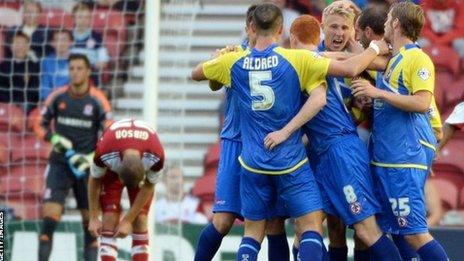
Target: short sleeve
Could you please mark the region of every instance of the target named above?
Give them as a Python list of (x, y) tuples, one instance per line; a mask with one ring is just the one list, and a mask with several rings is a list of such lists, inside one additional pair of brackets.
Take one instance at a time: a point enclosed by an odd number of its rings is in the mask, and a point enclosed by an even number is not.
[(208, 80), (213, 80), (221, 83), (226, 86), (230, 86), (231, 82), (231, 69), (235, 62), (245, 55), (250, 51), (247, 50), (240, 51), (227, 53), (216, 58), (203, 63), (203, 72), (205, 76)]
[(103, 177), (106, 171), (106, 168), (104, 167), (97, 166), (94, 162), (91, 166), (90, 173), (91, 176), (95, 178), (99, 178)]
[(229, 56), (226, 53), (225, 55), (221, 55), (221, 56), (214, 59), (208, 61), (203, 64), (203, 71), (206, 78), (210, 80), (214, 80), (219, 82), (227, 86), (229, 86), (231, 81), (230, 76), (230, 71), (228, 68), (225, 57)]
[(452, 125), (459, 128), (461, 130), (464, 125), (464, 102), (461, 102), (456, 106), (451, 114), (447, 119), (445, 122), (448, 124)]
[(301, 76), (301, 87), (302, 91), (309, 93), (317, 87), (321, 85), (326, 85), (326, 78), (330, 61), (330, 59), (323, 57), (316, 53), (312, 52), (308, 52), (308, 55), (303, 56), (302, 59), (303, 64), (301, 73), (300, 78)]
[(413, 94), (419, 91), (428, 91), (433, 94), (434, 93), (435, 77), (435, 71), (433, 63), (428, 56), (423, 53), (420, 54), (422, 55), (418, 55), (414, 60), (411, 65), (411, 85), (412, 89), (409, 91)]
[(162, 172), (157, 172), (150, 170), (149, 170), (146, 175), (148, 181), (152, 184), (156, 184), (159, 180), (161, 176)]
[(442, 126), (441, 118), (439, 110), (436, 104), (436, 102), (433, 96), (432, 97), (432, 102), (430, 107), (429, 110), (430, 121), (432, 128), (441, 128)]

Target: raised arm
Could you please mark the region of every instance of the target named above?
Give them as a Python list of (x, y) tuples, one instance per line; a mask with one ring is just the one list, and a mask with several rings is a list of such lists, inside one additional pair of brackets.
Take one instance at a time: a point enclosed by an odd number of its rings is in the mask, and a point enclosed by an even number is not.
[(337, 60), (331, 60), (328, 70), (328, 74), (333, 76), (354, 77), (356, 76), (369, 67), (369, 66), (375, 59), (379, 54), (382, 55), (387, 54), (389, 51), (387, 44), (383, 41), (372, 41), (370, 47), (363, 51), (362, 53), (341, 61)]

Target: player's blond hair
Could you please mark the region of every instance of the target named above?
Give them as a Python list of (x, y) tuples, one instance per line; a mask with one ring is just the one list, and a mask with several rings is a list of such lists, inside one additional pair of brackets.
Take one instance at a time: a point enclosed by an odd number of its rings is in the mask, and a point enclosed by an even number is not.
[(354, 12), (345, 8), (341, 7), (337, 7), (333, 8), (325, 8), (322, 15), (322, 23), (325, 23), (329, 15), (339, 15), (344, 17), (350, 21), (348, 22), (352, 25), (354, 25), (355, 16)]

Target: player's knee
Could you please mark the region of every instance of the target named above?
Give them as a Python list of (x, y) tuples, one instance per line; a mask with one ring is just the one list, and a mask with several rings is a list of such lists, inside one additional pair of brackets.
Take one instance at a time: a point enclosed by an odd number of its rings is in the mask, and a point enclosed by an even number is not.
[(135, 220), (133, 224), (133, 230), (134, 232), (147, 231), (148, 220), (147, 215), (141, 214), (139, 214), (139, 215)]
[(322, 223), (323, 219), (323, 215), (322, 211), (318, 211), (316, 212), (310, 213), (303, 216), (297, 218), (295, 224), (295, 228), (298, 233), (301, 234), (307, 231), (315, 231), (321, 234), (323, 233)]
[(228, 213), (222, 213), (220, 214), (215, 214), (213, 217), (213, 224), (215, 228), (219, 233), (224, 235), (228, 233), (232, 227), (234, 223), (235, 219), (235, 215)]
[(44, 218), (49, 217), (47, 218), (51, 218), (57, 221), (59, 221), (61, 217), (62, 211), (62, 205), (58, 203), (52, 202), (47, 202), (43, 205), (42, 210), (42, 215)]
[(375, 219), (366, 219), (354, 225), (355, 230), (356, 232), (356, 236), (363, 242), (369, 246), (373, 244), (381, 237), (382, 233), (379, 228), (375, 221)]
[(433, 240), (433, 238), (430, 233), (426, 232), (427, 233), (422, 233), (407, 235), (404, 236), (405, 240), (415, 249), (419, 249), (419, 248), (432, 240)]

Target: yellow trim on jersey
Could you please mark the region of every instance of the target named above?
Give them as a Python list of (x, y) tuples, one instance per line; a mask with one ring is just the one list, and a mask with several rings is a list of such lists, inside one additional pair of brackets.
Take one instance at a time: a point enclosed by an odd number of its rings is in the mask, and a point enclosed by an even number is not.
[(371, 164), (375, 166), (381, 167), (392, 168), (416, 168), (426, 170), (428, 169), (426, 165), (416, 164), (398, 164), (382, 163), (371, 161)]
[(420, 144), (433, 150), (434, 151), (436, 151), (436, 149), (434, 145), (422, 140), (419, 140)]
[[(402, 47), (399, 53), (391, 59), (385, 71), (384, 77), (388, 79), (388, 83), (393, 89), (398, 90), (402, 87), (406, 89), (410, 95), (420, 91), (427, 91), (433, 94), (434, 93), (435, 77), (435, 69), (433, 63), (428, 55), (418, 48), (405, 49), (405, 47)], [(393, 69), (392, 67), (397, 59), (401, 59)]]
[(300, 87), (302, 91), (309, 93), (316, 88), (321, 85), (327, 86), (326, 82), (326, 78), (330, 62), (330, 59), (323, 57), (316, 53), (307, 50), (299, 49), (286, 49), (281, 47), (277, 47), (273, 50), (280, 55), (290, 63), (295, 70), (298, 76), (300, 83)]
[(218, 57), (205, 62), (202, 66), (205, 77), (209, 80), (213, 80), (219, 82), (225, 86), (230, 87), (231, 83), (231, 68), (238, 60), (247, 55), (251, 51), (247, 50), (241, 50), (243, 51), (232, 52), (221, 55)]
[(248, 171), (259, 174), (274, 175), (281, 175), (290, 173), (296, 170), (306, 163), (307, 161), (308, 163), (308, 158), (306, 158), (299, 162), (294, 166), (290, 168), (283, 170), (277, 171), (265, 170), (261, 170), (253, 168), (247, 165), (246, 164), (241, 157), (240, 155), (238, 159), (242, 167)]

